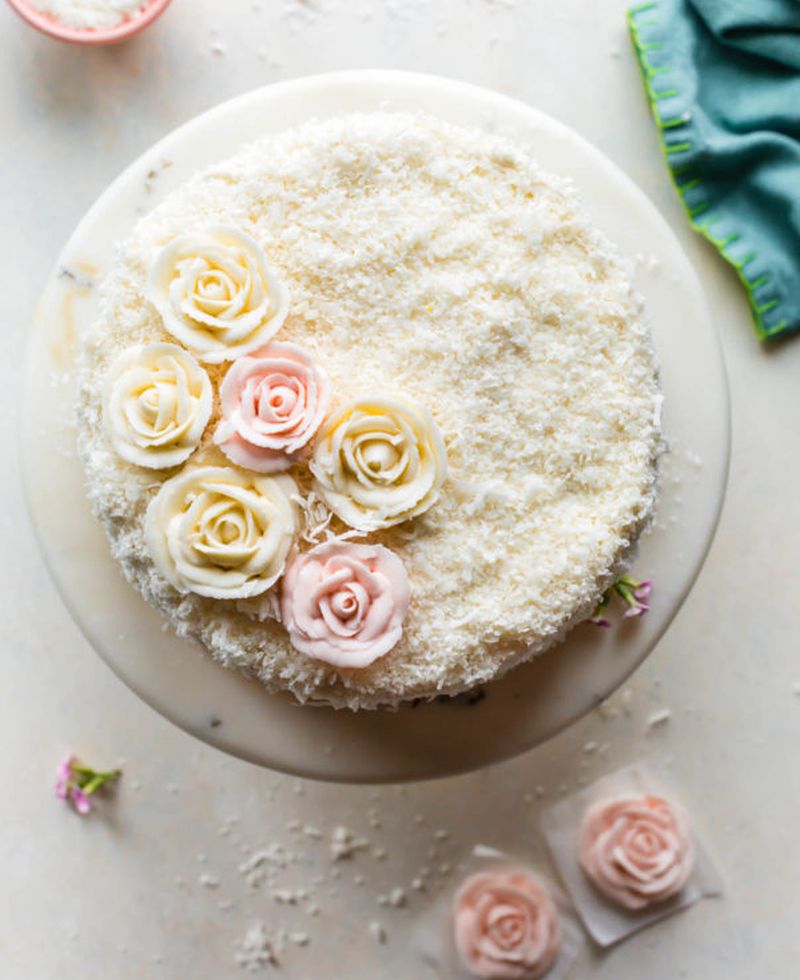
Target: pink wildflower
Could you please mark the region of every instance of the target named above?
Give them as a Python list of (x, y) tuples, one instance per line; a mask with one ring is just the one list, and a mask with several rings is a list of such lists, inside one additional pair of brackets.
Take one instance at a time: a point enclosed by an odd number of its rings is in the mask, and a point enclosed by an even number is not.
[(59, 799), (71, 802), (75, 810), (82, 815), (88, 814), (92, 809), (90, 796), (121, 775), (121, 771), (117, 769), (103, 772), (97, 771), (82, 765), (75, 755), (70, 755), (59, 763), (56, 776), (55, 791)]

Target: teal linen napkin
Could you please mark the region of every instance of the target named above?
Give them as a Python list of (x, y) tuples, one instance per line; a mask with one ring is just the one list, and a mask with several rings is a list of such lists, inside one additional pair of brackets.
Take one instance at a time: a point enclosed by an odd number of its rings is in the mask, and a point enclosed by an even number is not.
[(735, 267), (748, 292), (759, 336), (774, 337), (800, 329), (800, 0), (652, 0), (630, 8), (628, 20), (666, 160), (693, 227), (715, 245), (725, 259)]

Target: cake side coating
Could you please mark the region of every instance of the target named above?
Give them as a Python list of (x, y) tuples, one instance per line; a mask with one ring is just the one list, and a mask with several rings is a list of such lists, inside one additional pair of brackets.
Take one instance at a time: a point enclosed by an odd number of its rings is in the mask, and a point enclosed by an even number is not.
[[(568, 182), (542, 172), (528, 154), (506, 140), (417, 115), (379, 113), (336, 117), (265, 138), (187, 182), (137, 224), (102, 288), (102, 314), (83, 347), (79, 404), (80, 449), (86, 466), (88, 495), (128, 580), (184, 634), (198, 638), (221, 663), (250, 672), (272, 689), (352, 708), (395, 704), (404, 699), (457, 693), (493, 678), (546, 647), (587, 614), (622, 568), (654, 506), (660, 396), (651, 344), (637, 298), (616, 249), (588, 223)], [(237, 603), (180, 595), (156, 573), (143, 539), (146, 506), (170, 471), (144, 471), (115, 456), (102, 425), (102, 388), (109, 365), (126, 346), (170, 338), (144, 292), (148, 271), (157, 250), (179, 233), (213, 224), (236, 225), (257, 239), (290, 288), (292, 305), (278, 339), (301, 345), (328, 372), (335, 394), (331, 410), (368, 389), (408, 394), (430, 410), (445, 439), (450, 470), (439, 500), (429, 512), (411, 522), (358, 539), (386, 545), (403, 559), (412, 582), (412, 599), (401, 643), (368, 668), (336, 670), (293, 650), (278, 622), (257, 619), (272, 608), (270, 601)], [(218, 413), (217, 405), (195, 460), (217, 465), (226, 462), (211, 440)], [(326, 538), (311, 532), (323, 513), (316, 503), (301, 548)], [(216, 389), (228, 366), (209, 365), (208, 372)], [(331, 532), (346, 531), (334, 518)]]

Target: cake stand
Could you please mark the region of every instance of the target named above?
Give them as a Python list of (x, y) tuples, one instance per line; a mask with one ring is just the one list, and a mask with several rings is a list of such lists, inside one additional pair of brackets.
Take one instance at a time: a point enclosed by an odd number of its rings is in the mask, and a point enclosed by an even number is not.
[[(682, 604), (706, 556), (719, 515), (727, 476), (730, 437), (727, 388), (721, 352), (699, 282), (670, 229), (642, 192), (607, 158), (567, 127), (529, 106), (487, 90), (436, 77), (396, 72), (361, 71), (322, 75), (269, 86), (221, 104), (173, 132), (130, 165), (85, 215), (65, 248), (43, 294), (28, 350), (21, 450), (27, 501), (42, 551), (64, 601), (91, 644), (118, 676), (151, 706), (185, 730), (227, 752), (258, 764), (303, 776), (351, 782), (387, 782), (443, 776), (500, 761), (543, 742), (593, 708), (623, 682), (655, 646)], [(289, 696), (271, 695), (258, 683), (219, 666), (196, 645), (169, 633), (164, 619), (125, 582), (84, 496), (82, 467), (74, 448), (75, 355), (80, 337), (98, 314), (97, 285), (111, 264), (115, 242), (127, 237), (136, 218), (196, 170), (231, 156), (243, 143), (307, 120), (354, 110), (424, 110), (448, 121), (507, 134), (531, 150), (544, 168), (573, 179), (594, 222), (629, 256), (641, 256), (634, 274), (649, 315), (665, 394), (664, 429), (670, 450), (662, 462), (662, 492), (653, 529), (642, 540), (634, 572), (655, 581), (651, 613), (607, 631), (582, 624), (564, 642), (471, 697), (406, 706), (397, 711), (356, 712), (298, 705)]]

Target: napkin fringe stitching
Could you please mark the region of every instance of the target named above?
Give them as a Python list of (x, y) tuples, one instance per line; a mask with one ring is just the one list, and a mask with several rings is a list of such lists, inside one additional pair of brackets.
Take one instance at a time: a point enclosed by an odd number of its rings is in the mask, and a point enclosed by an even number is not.
[[(706, 212), (712, 206), (701, 179), (693, 175), (689, 166), (674, 165), (672, 158), (693, 150), (693, 143), (678, 131), (691, 120), (687, 112), (664, 118), (658, 104), (681, 96), (680, 90), (672, 85), (655, 87), (654, 79), (663, 80), (672, 70), (671, 66), (663, 64), (653, 65), (650, 52), (664, 50), (661, 42), (645, 40), (641, 29), (658, 26), (658, 0), (649, 0), (629, 8), (627, 19), (636, 56), (638, 60), (649, 105), (658, 129), (658, 137), (671, 179), (692, 228), (712, 244), (726, 261), (733, 266), (747, 293), (758, 334), (763, 338), (773, 337), (788, 328), (786, 320), (775, 321), (779, 299), (769, 288), (772, 277), (769, 271), (753, 276), (747, 274), (746, 267), (759, 258), (757, 252), (748, 248), (736, 230), (718, 236), (710, 228), (727, 219)], [(768, 313), (773, 313), (769, 323), (765, 318)], [(736, 245), (736, 255), (729, 250)], [(704, 215), (704, 220), (698, 221), (699, 215)]]

